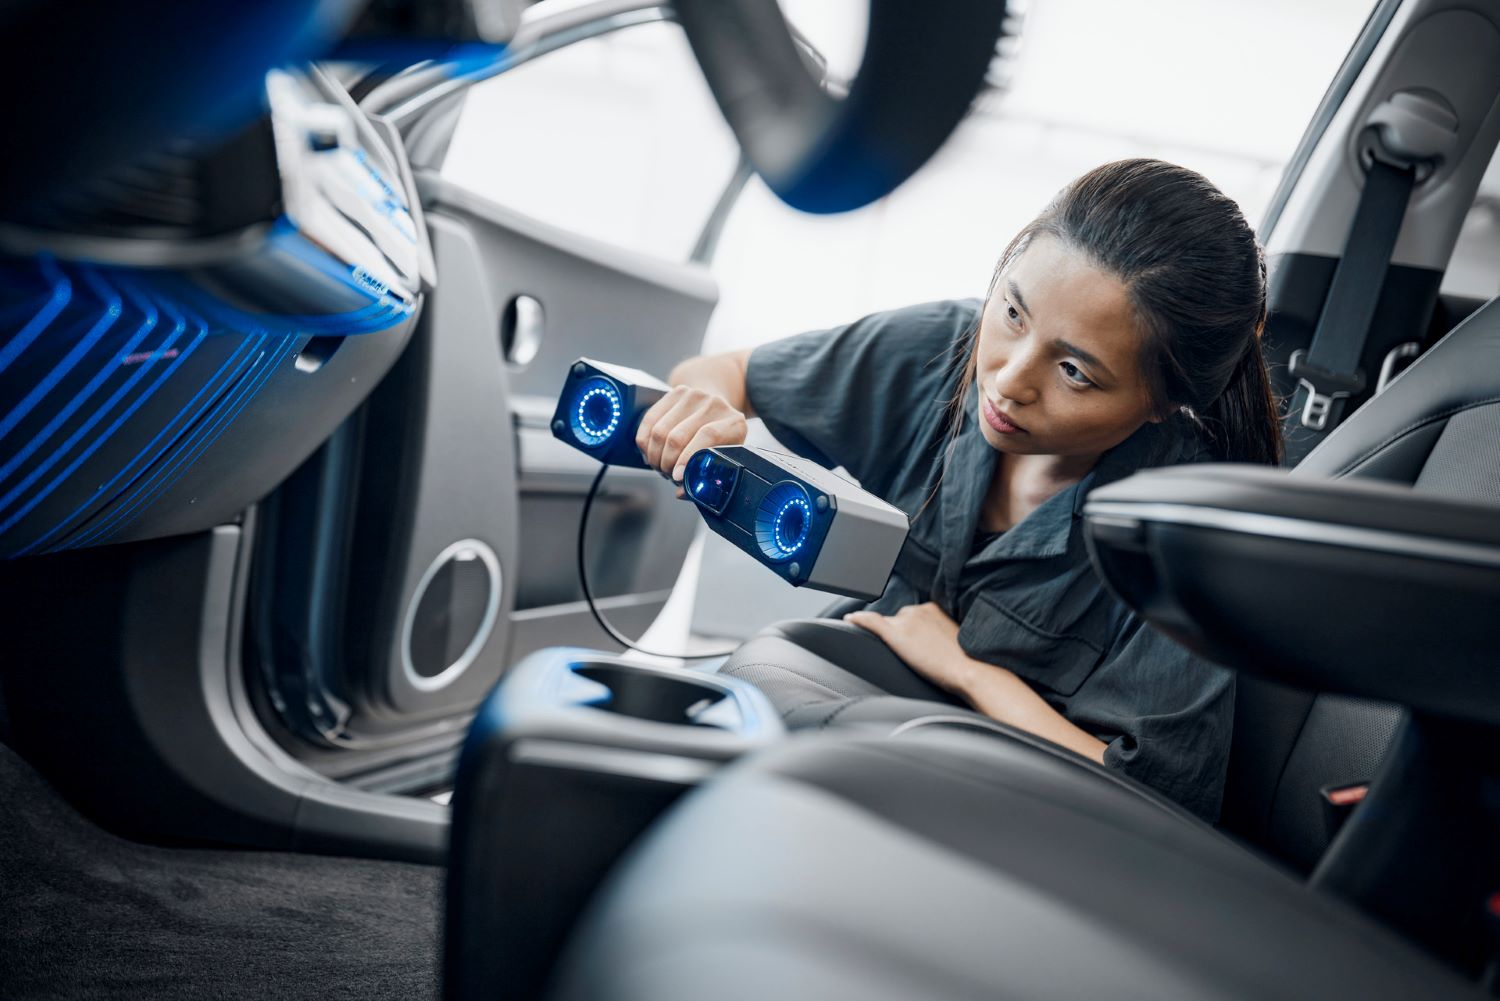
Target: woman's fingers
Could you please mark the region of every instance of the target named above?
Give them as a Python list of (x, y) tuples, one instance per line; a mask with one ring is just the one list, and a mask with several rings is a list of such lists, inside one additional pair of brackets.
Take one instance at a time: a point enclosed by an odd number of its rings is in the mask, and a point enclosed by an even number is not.
[(869, 631), (882, 637), (886, 623), (886, 617), (874, 612), (866, 610), (862, 610), (844, 614), (844, 620)]
[(650, 437), (654, 428), (668, 412), (680, 402), (680, 395), (675, 389), (670, 391), (649, 408), (642, 416), (636, 430), (635, 443), (643, 456), (647, 456)]
[(668, 436), (675, 432), (681, 423), (689, 418), (699, 402), (693, 399), (686, 387), (677, 387), (659, 402), (657, 406), (670, 401), (671, 405), (647, 428), (644, 417), (637, 435), (637, 442), (649, 466), (664, 474), (670, 472), (671, 466), (663, 467), (661, 457), (667, 443)]
[(653, 464), (675, 481), (681, 481), (676, 469), (679, 464), (679, 458), (690, 443), (702, 435), (704, 429), (710, 425), (704, 423), (710, 419), (702, 407), (689, 412), (669, 431), (663, 436), (661, 449)]
[(672, 469), (671, 480), (681, 483), (684, 477), (686, 464), (697, 451), (715, 446), (744, 443), (746, 435), (746, 422), (742, 416), (715, 420), (700, 427), (687, 444), (672, 454), (669, 435), (669, 450), (661, 456), (664, 468), (670, 460)]
[(700, 448), (715, 445), (742, 443), (745, 437), (746, 421), (743, 414), (721, 397), (698, 389), (678, 385), (644, 413), (636, 433), (636, 444), (650, 467), (680, 482), (687, 457)]

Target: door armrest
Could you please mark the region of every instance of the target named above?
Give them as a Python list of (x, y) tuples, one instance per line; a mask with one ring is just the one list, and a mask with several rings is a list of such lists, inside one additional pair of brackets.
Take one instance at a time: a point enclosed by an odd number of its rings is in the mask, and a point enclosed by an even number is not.
[(1220, 664), (1302, 687), (1397, 702), (1423, 712), (1500, 724), (1500, 674), (1490, 666), (1500, 635), (1500, 508), (1428, 495), (1397, 484), (1291, 478), (1284, 470), (1205, 464), (1144, 472), (1092, 492), (1084, 508), (1085, 536), (1097, 570), (1114, 592), (1161, 631)]

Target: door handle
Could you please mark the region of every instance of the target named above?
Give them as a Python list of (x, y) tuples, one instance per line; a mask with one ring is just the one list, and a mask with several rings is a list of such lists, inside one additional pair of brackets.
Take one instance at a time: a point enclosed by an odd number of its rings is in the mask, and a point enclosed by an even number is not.
[(528, 365), (538, 353), (545, 331), (545, 311), (540, 301), (531, 295), (519, 294), (511, 299), (502, 314), (500, 324), (500, 340), (502, 355), (507, 363), (519, 369)]

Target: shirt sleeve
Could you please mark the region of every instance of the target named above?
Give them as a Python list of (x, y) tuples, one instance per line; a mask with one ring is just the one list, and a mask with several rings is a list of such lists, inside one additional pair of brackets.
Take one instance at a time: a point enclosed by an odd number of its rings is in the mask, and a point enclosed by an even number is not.
[(750, 356), (745, 384), (751, 405), (773, 435), (790, 450), (829, 468), (843, 466), (868, 490), (883, 497), (903, 459), (904, 450), (924, 428), (942, 419), (944, 405), (953, 391), (954, 365), (980, 310), (975, 299), (929, 303), (871, 315), (843, 326), (796, 335), (757, 347)]
[(1235, 686), (1233, 672), (1200, 658), (1132, 615), (1125, 634), (1096, 672), (1090, 701), (1100, 708), (1129, 706), (1129, 715), (1080, 707), (1074, 721), (1106, 741), (1104, 764), (1154, 788), (1209, 822), (1217, 820), (1222, 800), (1232, 730)]

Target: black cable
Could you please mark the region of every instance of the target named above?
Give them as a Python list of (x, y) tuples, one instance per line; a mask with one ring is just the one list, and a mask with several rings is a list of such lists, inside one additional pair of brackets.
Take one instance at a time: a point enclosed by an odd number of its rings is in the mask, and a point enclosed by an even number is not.
[(577, 566), (580, 583), (591, 614), (601, 628), (617, 642), (629, 649), (652, 656), (684, 660), (700, 660), (726, 656), (733, 653), (737, 647), (697, 654), (679, 654), (658, 652), (642, 648), (622, 634), (606, 620), (597, 606), (588, 583), (585, 556), (586, 528), (590, 511), (596, 494), (609, 466), (602, 464), (589, 489), (582, 508), (578, 533), (577, 552)]

